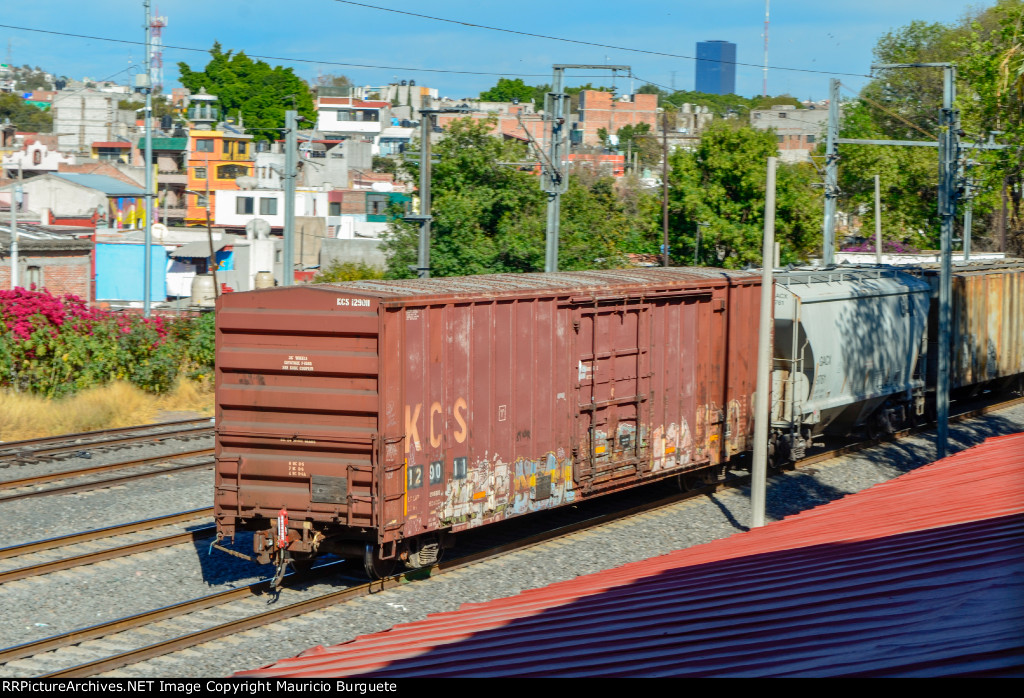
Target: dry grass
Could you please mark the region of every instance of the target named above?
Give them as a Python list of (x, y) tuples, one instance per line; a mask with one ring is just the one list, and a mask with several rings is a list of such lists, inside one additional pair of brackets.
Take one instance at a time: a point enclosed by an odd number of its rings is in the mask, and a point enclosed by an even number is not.
[(156, 422), (162, 411), (185, 411), (213, 414), (213, 393), (208, 385), (181, 381), (172, 393), (158, 397), (150, 395), (127, 383), (116, 383), (92, 389), (62, 400), (50, 400), (30, 395), (5, 392), (0, 392), (0, 441), (10, 441)]

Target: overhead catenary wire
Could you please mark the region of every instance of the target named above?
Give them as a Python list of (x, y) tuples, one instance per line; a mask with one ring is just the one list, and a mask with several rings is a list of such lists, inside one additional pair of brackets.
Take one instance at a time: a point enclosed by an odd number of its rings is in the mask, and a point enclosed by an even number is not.
[[(439, 17), (347, 0), (333, 0), (339, 3), (371, 9), (468, 27), (518, 35), (533, 38), (538, 38), (601, 48), (696, 61), (696, 57), (657, 51), (599, 43), (522, 31)], [(764, 66), (748, 63), (701, 58), (701, 62), (723, 62), (731, 65), (787, 71), (858, 77), (870, 77), (870, 75), (813, 69), (772, 66)]]
[[(317, 59), (275, 56), (251, 53), (241, 49), (249, 57), (264, 60), (380, 70), (474, 75), (526, 77), (547, 77), (549, 73), (517, 73), (506, 71), (478, 71), (355, 63)], [(499, 28), (424, 15), (368, 5), (361, 5), (368, 8), (413, 15), (427, 19), (458, 24), (470, 27), (597, 47), (688, 60), (698, 60), (691, 56), (611, 45)], [(0, 28), (75, 38), (140, 46), (144, 46), (146, 42), (131, 40), (5, 24), (0, 24)], [(865, 74), (776, 66), (769, 66), (773, 70), (858, 77), (871, 77)], [(203, 53), (209, 53), (209, 49), (163, 44), (163, 49)], [(728, 62), (738, 66), (761, 67), (739, 62)], [(575, 77), (602, 77), (598, 74), (584, 74)], [(334, 0), (341, 3), (346, 0)]]

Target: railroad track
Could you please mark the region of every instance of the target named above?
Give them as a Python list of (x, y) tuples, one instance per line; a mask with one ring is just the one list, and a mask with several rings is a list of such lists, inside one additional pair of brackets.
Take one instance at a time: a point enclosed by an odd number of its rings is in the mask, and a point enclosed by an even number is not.
[[(0, 482), (0, 503), (21, 499), (54, 494), (66, 494), (115, 486), (155, 476), (214, 466), (214, 460), (205, 457), (214, 455), (214, 448), (203, 448), (157, 457), (151, 457), (66, 471), (62, 471)], [(113, 478), (90, 479), (97, 474), (132, 468), (147, 468), (143, 471)], [(85, 481), (62, 485), (56, 483), (87, 477)], [(41, 485), (55, 485), (44, 489), (33, 489)], [(192, 459), (200, 459), (195, 462), (178, 463)]]
[[(265, 625), (278, 622), (427, 577), (440, 575), (508, 553), (555, 540), (608, 523), (675, 504), (682, 500), (712, 492), (722, 485), (713, 485), (706, 488), (676, 494), (632, 507), (575, 521), (550, 530), (510, 540), (427, 567), (369, 582), (337, 575), (339, 562), (320, 567), (306, 573), (287, 575), (275, 608), (239, 615), (255, 607), (251, 600), (273, 593), (268, 579), (246, 587), (227, 590), (189, 601), (0, 651), (0, 664), (30, 657), (39, 657), (39, 665), (54, 666), (56, 658), (39, 656), (74, 644), (84, 651), (93, 651), (88, 642), (102, 640), (103, 647), (97, 646), (95, 651), (108, 653), (100, 659), (48, 673), (45, 677), (78, 677), (93, 676)], [(102, 648), (120, 644), (132, 644), (153, 636), (154, 624), (171, 620), (201, 624), (205, 621), (197, 615), (206, 611), (206, 627), (111, 655)], [(292, 589), (313, 576), (332, 573), (332, 581), (352, 582), (345, 588), (324, 594), (307, 595)], [(129, 636), (130, 631), (146, 627), (148, 633)]]
[[(211, 507), (63, 536), (0, 549), (0, 561), (42, 556), (48, 558), (58, 555), (57, 559), (48, 559), (25, 566), (0, 571), (0, 583), (18, 580), (73, 568), (179, 544), (193, 542), (215, 535), (214, 525), (209, 521), (214, 511)], [(195, 524), (195, 528), (162, 536), (68, 556), (60, 556), (60, 551), (103, 540), (112, 541), (116, 538), (135, 536), (140, 533), (183, 524), (187, 527), (190, 523)]]
[(43, 457), (70, 456), (80, 451), (99, 448), (117, 448), (134, 443), (179, 438), (190, 438), (212, 433), (213, 428), (209, 418), (173, 421), (152, 425), (144, 425), (61, 435), (50, 437), (0, 443), (0, 467), (7, 467), (13, 463), (37, 460)]
[[(60, 663), (46, 653), (77, 644), (82, 653), (104, 654), (101, 658), (54, 671), (45, 677), (77, 677), (94, 676), (258, 627), (322, 609), (419, 579), (443, 574), (505, 554), (548, 542), (632, 516), (637, 516), (676, 504), (685, 499), (712, 493), (726, 486), (738, 486), (749, 482), (749, 475), (720, 483), (638, 504), (627, 509), (592, 516), (545, 531), (499, 544), (421, 569), (370, 582), (354, 582), (342, 589), (325, 594), (306, 595), (296, 590), (297, 583), (309, 579), (309, 574), (287, 576), (275, 609), (256, 611), (253, 599), (271, 594), (269, 580), (264, 580), (248, 587), (232, 589), (189, 601), (0, 651), (0, 664), (37, 656), (40, 666), (50, 667)], [(878, 444), (879, 440), (871, 440), (838, 447), (802, 460), (794, 466), (801, 468)], [(203, 626), (156, 642), (147, 642), (157, 631), (153, 624), (186, 618), (190, 624)], [(1017, 398), (1006, 402), (970, 409), (951, 417), (951, 421), (959, 421), (1023, 403), (1024, 398)], [(930, 427), (924, 426), (895, 433), (894, 439), (925, 431)], [(110, 654), (109, 645), (141, 645)], [(312, 571), (321, 574), (337, 569), (329, 566)], [(148, 628), (149, 633), (131, 635), (132, 630)], [(353, 578), (342, 578), (347, 583)]]

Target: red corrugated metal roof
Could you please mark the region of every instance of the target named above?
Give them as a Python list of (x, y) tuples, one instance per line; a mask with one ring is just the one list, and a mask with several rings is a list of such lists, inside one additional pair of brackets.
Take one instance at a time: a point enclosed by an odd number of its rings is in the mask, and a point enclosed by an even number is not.
[(491, 602), (475, 604), (326, 649), (322, 647), (243, 675), (254, 676), (840, 676), (1022, 675), (1024, 667), (1024, 433), (997, 438), (896, 479), (760, 529)]

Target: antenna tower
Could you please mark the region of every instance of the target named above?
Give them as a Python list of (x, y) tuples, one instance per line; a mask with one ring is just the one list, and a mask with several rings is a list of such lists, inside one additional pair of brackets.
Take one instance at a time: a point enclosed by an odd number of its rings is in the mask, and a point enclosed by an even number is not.
[(150, 21), (151, 37), (151, 47), (150, 82), (154, 90), (161, 90), (163, 85), (162, 42), (162, 29), (167, 26), (167, 17), (163, 16), (153, 16)]
[(767, 98), (768, 57), (769, 33), (769, 20), (770, 0), (766, 0), (766, 7), (764, 25), (764, 59), (762, 96)]

